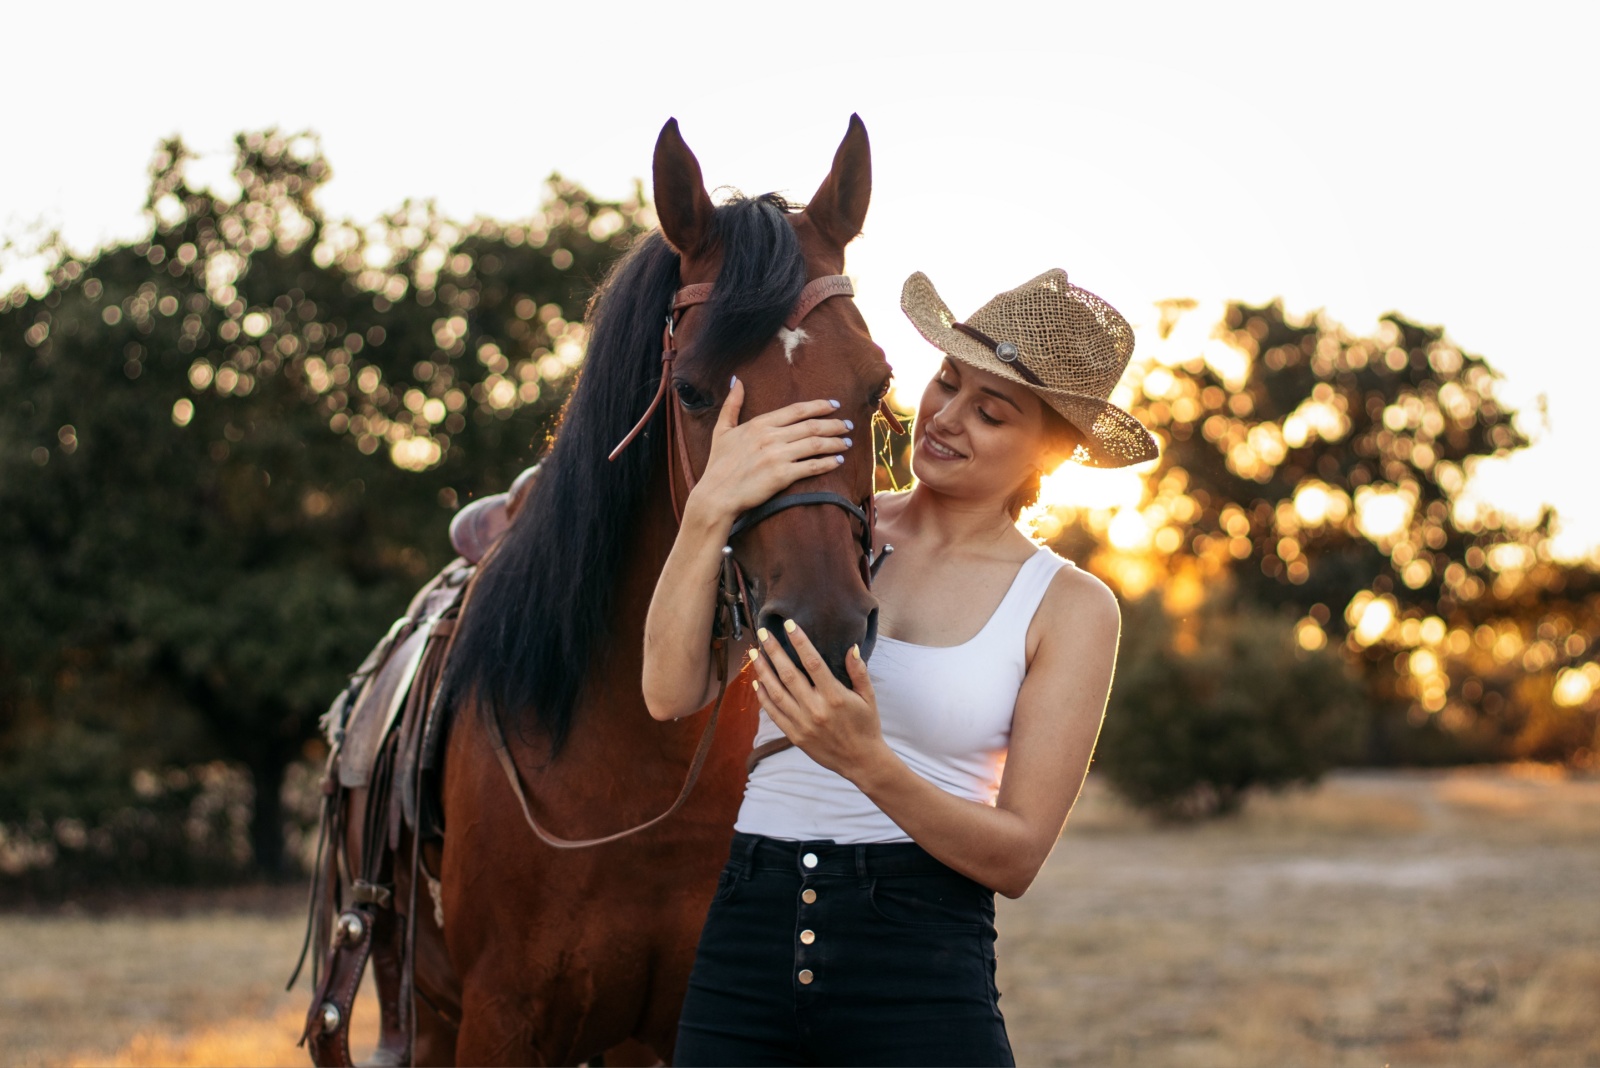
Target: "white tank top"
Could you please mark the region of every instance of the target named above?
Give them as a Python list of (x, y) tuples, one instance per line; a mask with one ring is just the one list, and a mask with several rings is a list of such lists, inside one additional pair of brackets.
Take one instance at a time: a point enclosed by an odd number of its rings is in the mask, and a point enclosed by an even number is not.
[[(935, 647), (879, 637), (868, 665), (886, 744), (915, 772), (949, 793), (988, 805), (995, 803), (1008, 744), (1016, 699), (1026, 672), (1026, 631), (1056, 572), (1071, 563), (1042, 546), (1019, 570), (1000, 604), (976, 636), (959, 645)], [(749, 778), (735, 827), (736, 831), (792, 840), (832, 839), (838, 843), (904, 842), (912, 839), (849, 780), (818, 764), (796, 746), (763, 758)], [(763, 711), (753, 743), (760, 745), (783, 734)]]

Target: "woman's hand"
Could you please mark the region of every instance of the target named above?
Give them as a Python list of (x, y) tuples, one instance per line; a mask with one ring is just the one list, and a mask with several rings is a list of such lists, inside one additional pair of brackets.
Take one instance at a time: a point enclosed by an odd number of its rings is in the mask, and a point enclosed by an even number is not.
[(852, 445), (853, 421), (829, 417), (839, 406), (837, 401), (827, 399), (797, 402), (739, 423), (739, 415), (744, 397), (744, 383), (735, 377), (714, 428), (706, 467), (685, 505), (711, 509), (717, 517), (731, 523), (739, 514), (762, 503), (798, 480), (824, 474), (843, 462), (843, 452)]
[(895, 759), (883, 738), (875, 698), (865, 663), (854, 645), (846, 658), (846, 670), (855, 689), (847, 688), (836, 679), (812, 643), (793, 620), (786, 620), (784, 626), (789, 640), (806, 672), (802, 673), (791, 660), (776, 637), (763, 628), (756, 631), (760, 649), (749, 650), (756, 676), (755, 691), (761, 705), (787, 738), (819, 764), (851, 780), (866, 776), (886, 758)]

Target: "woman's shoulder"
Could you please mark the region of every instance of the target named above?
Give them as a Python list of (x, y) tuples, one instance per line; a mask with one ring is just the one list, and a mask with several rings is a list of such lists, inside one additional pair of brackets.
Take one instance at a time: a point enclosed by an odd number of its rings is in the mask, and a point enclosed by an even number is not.
[(1109, 625), (1114, 631), (1120, 627), (1120, 609), (1116, 596), (1106, 583), (1090, 572), (1079, 567), (1069, 559), (1044, 546), (1039, 550), (1046, 555), (1055, 572), (1039, 608), (1039, 613), (1050, 625), (1047, 629), (1053, 633), (1070, 633), (1069, 623), (1080, 631), (1086, 625)]

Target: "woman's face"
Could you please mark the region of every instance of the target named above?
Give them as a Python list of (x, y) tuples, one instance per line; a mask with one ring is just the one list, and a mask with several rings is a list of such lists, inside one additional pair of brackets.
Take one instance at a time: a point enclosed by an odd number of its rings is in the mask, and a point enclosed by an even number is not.
[(1030, 390), (994, 374), (946, 357), (922, 395), (913, 429), (911, 469), (917, 480), (940, 492), (970, 498), (993, 497), (1002, 502), (1037, 468), (1045, 468), (1047, 447), (1042, 401)]

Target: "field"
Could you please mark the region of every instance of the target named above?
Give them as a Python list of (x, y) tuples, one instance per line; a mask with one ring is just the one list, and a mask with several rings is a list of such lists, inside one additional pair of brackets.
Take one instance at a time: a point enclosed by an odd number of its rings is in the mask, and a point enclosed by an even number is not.
[[(1001, 1000), (1021, 1065), (1600, 1065), (1600, 781), (1533, 766), (1426, 773), (1342, 773), (1311, 791), (1254, 799), (1237, 819), (1195, 828), (1160, 827), (1124, 809), (1092, 782), (1061, 844), (1028, 895), (1000, 906)], [(12, 1064), (306, 1064), (295, 1044), (309, 994), (281, 990), (302, 935), (298, 894), (244, 891), (211, 900), (180, 896), (99, 916), (63, 910), (0, 916), (0, 1059)], [(358, 1048), (370, 1048), (373, 1010), (358, 1005)]]

